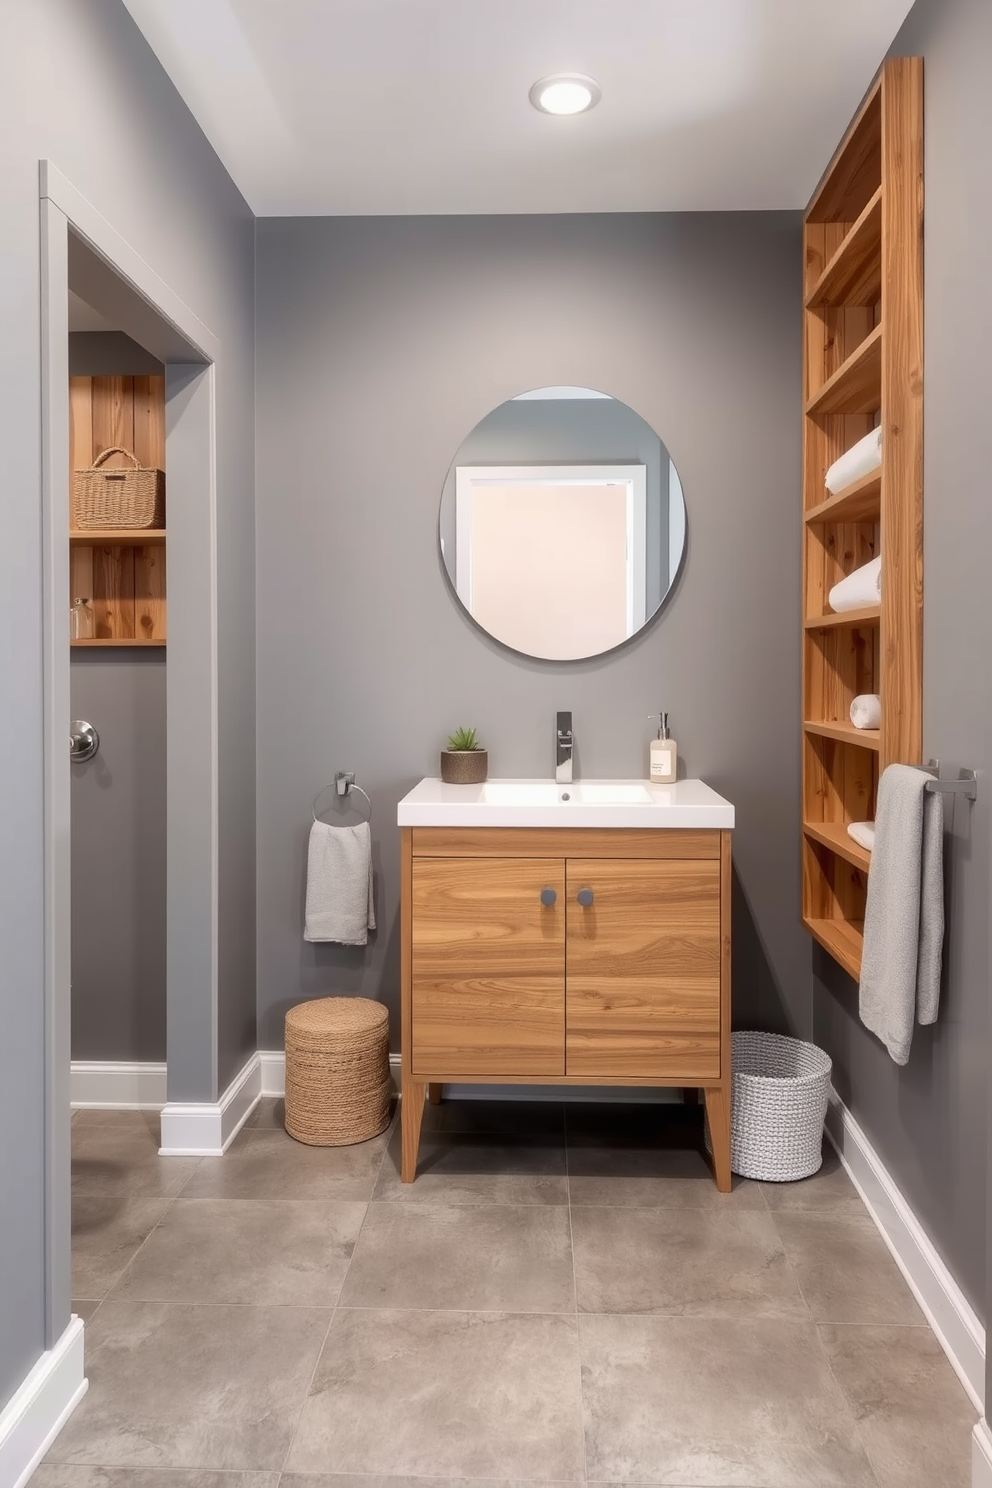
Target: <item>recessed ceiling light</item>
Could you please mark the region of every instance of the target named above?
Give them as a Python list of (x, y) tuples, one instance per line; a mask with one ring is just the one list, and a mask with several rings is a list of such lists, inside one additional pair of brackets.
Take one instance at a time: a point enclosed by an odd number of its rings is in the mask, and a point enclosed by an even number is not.
[(533, 106), (541, 112), (558, 115), (571, 115), (587, 111), (597, 104), (602, 93), (594, 79), (584, 75), (563, 73), (548, 76), (536, 81), (530, 90), (529, 97)]

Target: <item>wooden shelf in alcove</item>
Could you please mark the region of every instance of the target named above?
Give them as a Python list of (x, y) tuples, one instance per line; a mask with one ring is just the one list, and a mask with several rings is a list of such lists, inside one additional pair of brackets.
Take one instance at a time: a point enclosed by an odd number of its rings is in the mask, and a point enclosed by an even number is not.
[(70, 641), (70, 648), (119, 648), (123, 647), (134, 648), (165, 647), (167, 643), (166, 638), (126, 638), (99, 637), (74, 639)]
[(867, 306), (877, 303), (881, 296), (881, 250), (882, 190), (879, 186), (812, 288), (806, 299), (806, 309), (813, 309), (822, 306)]
[(803, 920), (805, 926), (814, 937), (855, 981), (859, 981), (863, 948), (863, 921), (814, 919), (804, 915)]
[(807, 416), (813, 418), (833, 414), (876, 413), (881, 403), (882, 326), (878, 324), (808, 401), (805, 410)]
[(881, 470), (876, 470), (810, 509), (804, 515), (804, 520), (808, 525), (832, 521), (855, 521), (879, 518), (881, 494)]
[(806, 733), (840, 741), (877, 752), (880, 748), (880, 730), (858, 729), (853, 724), (840, 721), (815, 721), (805, 720), (804, 727)]
[(118, 547), (163, 544), (166, 540), (166, 529), (130, 529), (96, 530), (74, 529), (69, 532), (70, 545), (84, 545)]
[(839, 612), (832, 612), (819, 616), (810, 617), (803, 621), (805, 630), (810, 631), (830, 629), (840, 627), (858, 627), (880, 623), (881, 609), (880, 604)]
[(870, 866), (871, 854), (857, 843), (848, 835), (846, 823), (824, 822), (805, 822), (803, 826), (804, 833), (807, 837), (828, 849), (863, 871), (867, 872)]

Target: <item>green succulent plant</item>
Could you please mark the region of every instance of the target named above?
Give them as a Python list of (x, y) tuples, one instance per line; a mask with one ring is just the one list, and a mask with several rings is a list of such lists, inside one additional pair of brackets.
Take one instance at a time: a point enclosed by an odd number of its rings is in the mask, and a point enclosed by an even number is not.
[(460, 728), (448, 737), (447, 749), (452, 752), (469, 752), (478, 750), (483, 747), (478, 743), (476, 730), (472, 728)]

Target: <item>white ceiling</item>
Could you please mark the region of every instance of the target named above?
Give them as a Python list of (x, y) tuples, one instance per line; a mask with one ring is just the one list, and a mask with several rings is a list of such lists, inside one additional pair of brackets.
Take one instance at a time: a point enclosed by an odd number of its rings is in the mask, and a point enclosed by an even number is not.
[(104, 332), (117, 329), (112, 322), (95, 309), (70, 288), (68, 296), (69, 332)]
[[(793, 208), (804, 205), (912, 0), (123, 0), (257, 215), (551, 212)], [(540, 114), (527, 101), (533, 81), (557, 70), (589, 73), (602, 85), (602, 103), (587, 115), (560, 119)]]

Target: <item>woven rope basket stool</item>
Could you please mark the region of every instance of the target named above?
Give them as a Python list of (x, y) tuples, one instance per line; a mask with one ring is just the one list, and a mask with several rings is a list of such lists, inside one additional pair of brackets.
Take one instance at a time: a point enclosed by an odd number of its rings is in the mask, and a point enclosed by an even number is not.
[(287, 1133), (300, 1142), (317, 1146), (336, 1146), (363, 1142), (381, 1133), (388, 1125), (391, 1088), (388, 1052), (388, 1011), (381, 1003), (365, 998), (328, 997), (302, 1003), (287, 1012), (285, 1026), (285, 1125)]

